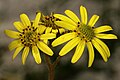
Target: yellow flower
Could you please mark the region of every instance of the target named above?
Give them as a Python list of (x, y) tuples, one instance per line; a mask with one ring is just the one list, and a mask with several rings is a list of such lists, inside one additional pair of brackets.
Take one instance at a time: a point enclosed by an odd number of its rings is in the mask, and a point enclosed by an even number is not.
[(73, 32), (67, 33), (59, 37), (52, 42), (52, 46), (57, 46), (64, 43), (65, 42), (69, 41), (61, 50), (59, 53), (60, 56), (64, 56), (66, 54), (76, 46), (76, 50), (71, 60), (72, 63), (74, 63), (78, 61), (81, 57), (83, 53), (85, 46), (89, 47), (88, 48), (89, 54), (89, 61), (88, 66), (89, 68), (92, 64), (94, 60), (94, 51), (93, 46), (97, 49), (100, 54), (105, 62), (107, 62), (107, 60), (110, 56), (110, 52), (109, 49), (105, 43), (100, 40), (101, 39), (117, 39), (117, 37), (116, 36), (112, 34), (106, 34), (101, 32), (104, 32), (109, 31), (113, 29), (111, 27), (107, 25), (98, 27), (99, 28), (94, 28), (94, 26), (97, 21), (99, 17), (98, 15), (93, 15), (89, 22), (87, 23), (88, 18), (87, 15), (87, 11), (85, 7), (81, 6), (80, 7), (81, 22), (80, 20), (72, 11), (68, 10), (65, 11), (66, 16), (59, 14), (54, 14), (55, 17), (60, 19), (62, 21), (57, 21), (54, 23), (58, 25), (69, 30), (73, 30), (71, 31)]
[[(59, 34), (63, 34), (61, 33), (65, 32), (65, 29), (56, 25), (54, 22), (59, 20), (59, 19), (54, 17), (53, 14), (52, 12), (50, 16), (45, 16), (42, 14), (41, 18), (41, 22), (38, 24), (40, 24), (40, 28), (41, 26), (42, 28), (45, 32), (46, 33), (50, 33)], [(44, 40), (45, 43), (49, 45), (50, 44), (48, 40)], [(60, 35), (56, 35), (58, 36)]]
[(66, 30), (61, 27), (57, 26), (54, 22), (59, 20), (59, 19), (54, 17), (53, 14), (52, 12), (50, 16), (46, 16), (42, 15), (41, 20), (41, 25), (42, 25), (46, 27), (45, 32), (46, 33), (53, 33), (58, 34), (56, 33), (62, 34), (64, 32), (66, 32), (64, 31)]
[(37, 64), (40, 64), (41, 63), (41, 59), (39, 49), (48, 55), (51, 56), (53, 55), (53, 51), (42, 41), (45, 39), (52, 39), (56, 37), (56, 35), (51, 33), (45, 34), (43, 34), (43, 29), (42, 31), (40, 26), (38, 29), (38, 25), (41, 15), (41, 13), (38, 13), (36, 16), (35, 20), (33, 21), (35, 22), (31, 22), (26, 14), (21, 14), (20, 16), (21, 22), (19, 21), (13, 23), (15, 27), (18, 31), (18, 32), (10, 30), (5, 30), (5, 34), (11, 38), (12, 38), (16, 39), (9, 44), (9, 49), (11, 50), (16, 49), (13, 55), (13, 59), (17, 56), (19, 52), (23, 49), (22, 58), (22, 63), (25, 64), (26, 59), (31, 48), (32, 48), (32, 53), (35, 60)]

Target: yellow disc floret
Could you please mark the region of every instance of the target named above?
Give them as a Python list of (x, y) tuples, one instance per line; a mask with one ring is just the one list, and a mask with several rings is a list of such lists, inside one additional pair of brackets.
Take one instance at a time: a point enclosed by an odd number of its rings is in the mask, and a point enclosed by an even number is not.
[(82, 23), (78, 24), (79, 26), (77, 31), (80, 37), (86, 39), (84, 40), (89, 41), (93, 39), (95, 35), (94, 32), (93, 28), (89, 26)]
[(35, 46), (38, 40), (39, 42), (40, 40), (40, 34), (36, 32), (37, 28), (31, 27), (28, 26), (27, 28), (23, 29), (23, 31), (20, 35), (20, 39), (23, 45), (24, 43), (24, 46), (29, 46), (27, 47)]

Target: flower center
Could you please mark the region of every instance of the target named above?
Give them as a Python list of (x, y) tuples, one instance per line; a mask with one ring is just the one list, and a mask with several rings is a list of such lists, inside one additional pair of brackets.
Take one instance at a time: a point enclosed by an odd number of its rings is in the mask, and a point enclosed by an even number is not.
[(92, 40), (95, 34), (94, 33), (93, 28), (87, 25), (80, 23), (82, 24), (77, 24), (79, 25), (78, 32), (78, 33), (80, 37), (86, 39), (84, 40), (88, 41)]
[(28, 47), (35, 45), (36, 45), (37, 41), (40, 41), (40, 34), (36, 32), (37, 28), (31, 27), (28, 26), (27, 28), (23, 29), (23, 32), (21, 33), (19, 38), (20, 38), (22, 44), (24, 44), (24, 46), (30, 46)]
[(59, 21), (59, 19), (54, 17), (52, 12), (50, 16), (42, 16), (41, 19), (42, 25), (45, 25), (47, 27), (52, 27), (52, 29), (57, 29), (61, 27), (58, 26), (53, 22), (58, 21)]

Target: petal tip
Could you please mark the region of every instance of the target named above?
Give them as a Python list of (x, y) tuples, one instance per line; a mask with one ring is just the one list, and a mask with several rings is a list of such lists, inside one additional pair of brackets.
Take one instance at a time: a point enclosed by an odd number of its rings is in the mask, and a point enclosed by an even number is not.
[(20, 14), (20, 17), (24, 16), (28, 16), (24, 13)]
[(107, 62), (108, 60), (109, 59), (105, 59), (104, 62)]
[(55, 43), (54, 42), (51, 44), (53, 48), (54, 46), (55, 48)]
[(63, 53), (62, 54), (60, 51), (59, 56), (64, 56)]
[(26, 62), (22, 61), (22, 64), (25, 65), (25, 63)]
[(71, 62), (72, 64), (76, 63), (76, 61), (72, 59)]
[(65, 13), (69, 11), (71, 10), (65, 10)]
[(8, 44), (8, 47), (9, 51), (12, 51), (13, 49), (12, 50)]
[(118, 39), (117, 35), (116, 37), (115, 35), (115, 39)]
[(12, 55), (12, 62), (15, 58), (14, 55), (13, 57)]
[(4, 30), (4, 33), (7, 34), (8, 30)]
[(85, 6), (81, 5), (80, 8), (83, 8)]
[(88, 64), (89, 69), (92, 65), (93, 64)]
[(54, 53), (52, 52), (48, 55), (53, 56)]
[(35, 63), (40, 64), (41, 64), (41, 61), (38, 61)]

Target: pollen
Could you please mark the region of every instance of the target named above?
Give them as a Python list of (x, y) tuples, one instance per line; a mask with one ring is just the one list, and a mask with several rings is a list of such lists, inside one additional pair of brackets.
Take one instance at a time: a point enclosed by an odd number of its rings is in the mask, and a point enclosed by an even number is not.
[(28, 26), (27, 28), (23, 29), (23, 31), (19, 36), (19, 38), (22, 44), (25, 46), (32, 47), (30, 46), (36, 45), (37, 41), (41, 40), (40, 39), (40, 36), (36, 31), (37, 28), (31, 27)]
[(78, 34), (80, 38), (81, 36), (81, 39), (85, 39), (85, 41), (89, 41), (92, 40), (95, 35), (94, 32), (93, 28), (87, 25), (81, 23), (77, 25), (79, 26), (78, 30)]

